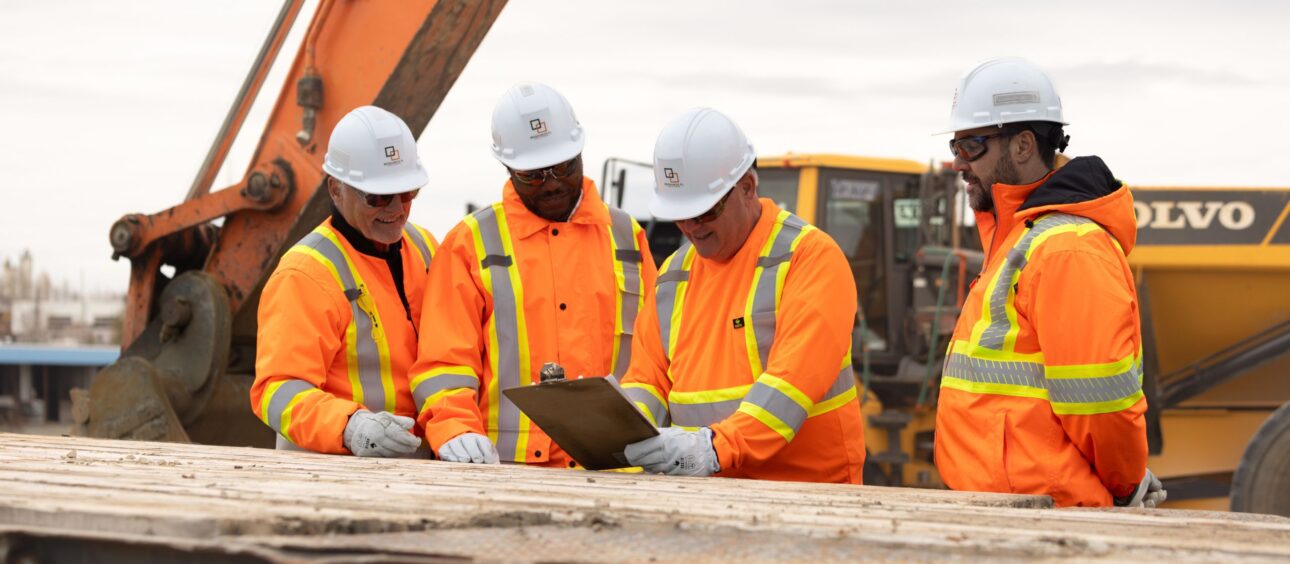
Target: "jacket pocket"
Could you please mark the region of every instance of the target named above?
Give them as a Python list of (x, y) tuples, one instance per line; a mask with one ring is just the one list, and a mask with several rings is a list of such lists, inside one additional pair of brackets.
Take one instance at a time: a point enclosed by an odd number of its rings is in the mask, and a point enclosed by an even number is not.
[[(641, 311), (645, 306), (643, 301), (640, 286), (631, 287), (625, 280), (615, 277), (615, 287), (618, 294), (613, 298), (616, 300), (621, 300), (621, 306), (625, 309), (631, 307), (634, 303), (636, 312), (636, 318), (639, 318)], [(620, 331), (618, 328), (619, 324), (619, 319), (613, 319), (611, 322), (615, 328), (614, 335), (634, 335), (634, 320), (630, 323), (624, 324)], [(614, 311), (618, 311), (616, 307)]]
[(1015, 492), (1010, 475), (1007, 463), (1008, 455), (1009, 419), (1007, 412), (997, 412), (995, 415), (994, 428), (996, 440), (992, 441), (992, 445), (995, 450), (991, 458), (993, 462), (991, 470), (992, 481), (1004, 492)]

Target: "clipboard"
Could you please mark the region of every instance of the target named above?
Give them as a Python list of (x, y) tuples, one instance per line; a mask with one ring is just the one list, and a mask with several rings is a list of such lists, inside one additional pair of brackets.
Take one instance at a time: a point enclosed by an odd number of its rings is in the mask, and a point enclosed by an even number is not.
[(658, 435), (657, 430), (618, 389), (605, 378), (594, 377), (572, 380), (560, 380), (502, 390), (503, 394), (575, 460), (589, 470), (603, 470), (631, 467), (623, 453), (627, 445)]

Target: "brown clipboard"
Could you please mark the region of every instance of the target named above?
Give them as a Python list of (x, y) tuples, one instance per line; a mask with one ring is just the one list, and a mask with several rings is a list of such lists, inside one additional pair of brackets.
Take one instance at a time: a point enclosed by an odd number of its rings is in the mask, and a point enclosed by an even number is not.
[(631, 467), (624, 454), (625, 446), (658, 435), (657, 430), (618, 389), (605, 378), (595, 377), (559, 381), (505, 389), (502, 393), (576, 461), (589, 470), (601, 470)]

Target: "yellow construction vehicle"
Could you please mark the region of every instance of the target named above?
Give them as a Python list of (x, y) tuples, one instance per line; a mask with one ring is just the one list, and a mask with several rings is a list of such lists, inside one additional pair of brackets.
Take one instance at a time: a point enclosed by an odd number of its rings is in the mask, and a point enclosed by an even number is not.
[[(1138, 245), (1128, 258), (1135, 274), (1142, 306), (1151, 469), (1166, 481), (1171, 506), (1290, 514), (1290, 221), (1290, 189), (1174, 188), (1133, 187), (1139, 224)], [(760, 193), (828, 232), (848, 255), (856, 279), (862, 314), (853, 341), (856, 370), (866, 389), (866, 445), (870, 448), (865, 484), (941, 487), (932, 459), (936, 401), (942, 357), (970, 281), (982, 267), (981, 245), (956, 175), (944, 165), (902, 160), (820, 154), (759, 157)], [(603, 182), (608, 199), (637, 214), (647, 226), (655, 259), (663, 260), (681, 241), (675, 226), (650, 221), (636, 210), (653, 177), (648, 164), (612, 159), (606, 162)]]

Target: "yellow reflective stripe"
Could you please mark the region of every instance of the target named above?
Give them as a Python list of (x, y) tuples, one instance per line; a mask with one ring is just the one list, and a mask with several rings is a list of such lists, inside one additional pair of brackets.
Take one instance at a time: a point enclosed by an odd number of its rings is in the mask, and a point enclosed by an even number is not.
[(277, 391), (287, 380), (280, 380), (269, 383), (261, 397), (260, 404), (260, 419), (267, 425), (271, 425), (269, 421), (270, 402)]
[[(511, 280), (511, 285), (515, 303), (515, 307), (519, 368), (518, 372), (521, 386), (531, 384), (532, 373), (525, 315), (525, 302), (523, 288), (519, 273), (519, 259), (514, 250), (503, 205), (499, 203), (494, 205), (498, 230), (505, 255), (513, 257), (514, 263), (506, 269)], [(517, 440), (514, 461), (521, 462), (527, 460), (526, 455), (531, 420), (520, 410)], [(500, 388), (495, 385), (491, 388)]]
[[(621, 344), (622, 339), (616, 338), (631, 329), (623, 327), (623, 313), (625, 292), (616, 292), (614, 319), (615, 329), (615, 337), (612, 344), (611, 370), (618, 366), (620, 356), (623, 352)], [(633, 240), (629, 242), (620, 242), (615, 239), (612, 226), (607, 228), (611, 242), (611, 249), (636, 249), (635, 241), (638, 234), (642, 229), (633, 220), (632, 224)], [(617, 287), (626, 289), (626, 276), (623, 270), (623, 263), (614, 256), (611, 261), (617, 283)], [(644, 309), (644, 278), (643, 273), (638, 278), (637, 298), (638, 302), (637, 314)]]
[(859, 395), (854, 384), (855, 380), (852, 364), (853, 361), (850, 349), (848, 349), (839, 367), (839, 371), (846, 370), (852, 370), (851, 374), (852, 384), (848, 390), (832, 398), (823, 399), (808, 410), (808, 418), (813, 417), (827, 413), (843, 406)]
[(769, 374), (762, 374), (757, 380), (757, 382), (768, 386), (782, 393), (808, 413), (815, 403), (807, 395), (785, 380)]
[[(1039, 247), (1050, 238), (1057, 235), (1068, 233), (1073, 233), (1079, 236), (1101, 231), (1101, 227), (1095, 223), (1086, 223), (1082, 224), (1065, 225), (1049, 228), (1035, 237), (1026, 250), (1025, 256), (1027, 263)], [(1009, 329), (1004, 339), (1004, 352), (1011, 352), (1015, 350), (1016, 340), (1019, 334), (1020, 325), (1017, 321), (1017, 314), (1015, 306), (1015, 290), (1010, 290), (1008, 299), (1005, 304), (1009, 322)], [(1014, 272), (1009, 283), (1013, 288), (1018, 283), (1023, 269), (1018, 267)]]
[(658, 389), (652, 385), (641, 383), (624, 383), (620, 385), (623, 388), (629, 388), (640, 389), (648, 393), (656, 398), (660, 404), (666, 406), (668, 402), (662, 395)]
[(977, 394), (992, 394), (1019, 397), (1025, 397), (1048, 400), (1048, 391), (1044, 388), (987, 382), (976, 382), (948, 376), (942, 376), (942, 387), (954, 389)]
[(414, 389), (423, 382), (431, 378), (448, 373), (462, 375), (468, 375), (476, 377), (478, 380), (478, 376), (473, 368), (466, 366), (457, 365), (459, 366), (445, 366), (436, 368), (416, 376), (410, 381), (410, 388)]
[(761, 407), (747, 402), (742, 402), (736, 412), (746, 414), (756, 419), (777, 433), (787, 441), (791, 442), (795, 435), (795, 431), (773, 414)]
[[(499, 386), (494, 382), (488, 386), (487, 396), (489, 408), (486, 416), (486, 430), (490, 439), (495, 445), (498, 441), (498, 428), (500, 393)], [(471, 231), (477, 263), (487, 256), (478, 220), (471, 214), (464, 217), (463, 222)], [(489, 351), (497, 351), (499, 346), (495, 318), (487, 324), (487, 342)], [(489, 296), (493, 296), (492, 269), (488, 268), (479, 268), (478, 270), (485, 293)], [(488, 361), (491, 374), (496, 378), (499, 370), (497, 354), (488, 354)], [(444, 391), (427, 399), (426, 405), (432, 405)], [(495, 212), (502, 213), (500, 209)]]
[(858, 394), (856, 387), (852, 386), (849, 390), (833, 398), (824, 400), (814, 405), (808, 412), (808, 418), (825, 414), (842, 407), (846, 405), (851, 401), (857, 398)]
[(742, 399), (752, 387), (753, 383), (740, 386), (718, 389), (701, 391), (683, 392), (673, 391), (669, 393), (668, 402), (679, 404), (705, 404)]
[[(777, 273), (775, 300), (777, 310), (781, 300), (786, 278), (790, 269), (786, 268), (780, 268)], [(815, 229), (812, 225), (806, 224), (792, 242), (789, 250), (795, 255), (798, 247), (805, 238), (806, 234)], [(782, 212), (785, 218), (791, 215), (787, 212)]]
[(306, 390), (296, 395), (287, 405), (283, 410), (280, 422), (281, 435), (293, 444), (296, 444), (295, 439), (290, 435), (292, 415), (295, 406), (299, 404), (304, 399), (310, 395), (322, 391), (315, 388), (314, 389)]
[(1045, 378), (1054, 379), (1079, 379), (1102, 378), (1116, 376), (1130, 371), (1138, 362), (1137, 355), (1131, 355), (1113, 363), (1058, 366), (1044, 366)]
[(436, 245), (431, 241), (433, 240), (428, 230), (416, 225), (409, 223), (409, 225), (419, 233), (427, 249), (429, 256), (427, 257), (422, 257), (419, 251), (412, 253), (422, 258), (424, 268), (429, 268), (429, 264), (425, 261), (428, 257), (432, 263), (434, 255), (437, 251)]
[(1065, 233), (1073, 233), (1080, 237), (1088, 234), (1103, 231), (1098, 223), (1082, 223), (1084, 224), (1063, 225), (1051, 228), (1036, 236), (1032, 242), (1025, 255), (1026, 259), (1029, 260), (1037, 249), (1048, 239), (1054, 236)]
[(285, 254), (302, 254), (311, 257), (319, 263), (332, 275), (338, 286), (343, 288), (344, 284), (339, 274), (332, 263), (328, 259), (315, 249), (303, 246), (294, 246)]
[(648, 420), (650, 424), (656, 427), (660, 426), (658, 422), (654, 418), (653, 414), (648, 405), (642, 402), (636, 401), (631, 402), (637, 410), (639, 412)]
[(346, 328), (345, 332), (347, 375), (351, 389), (351, 398), (355, 403), (364, 404), (364, 391), (361, 382), (358, 357), (357, 344), (357, 327), (355, 321), (351, 318), (350, 322)]
[[(442, 390), (428, 397), (425, 402), (424, 407), (426, 408), (449, 396), (474, 391), (468, 388), (454, 388), (452, 389)], [(495, 428), (490, 434), (496, 434)]]
[(958, 353), (985, 360), (1002, 361), (1013, 361), (1028, 362), (1040, 364), (1044, 364), (1044, 356), (1042, 352), (1034, 353), (1021, 353), (996, 351), (973, 345), (967, 341), (961, 340), (956, 340), (952, 343), (949, 354)]
[[(347, 375), (351, 390), (351, 399), (357, 403), (363, 404), (364, 398), (358, 367), (356, 333), (356, 324), (352, 317), (345, 332)], [(291, 248), (288, 253), (296, 253), (303, 254), (312, 258), (322, 265), (332, 276), (342, 290), (346, 286), (332, 261), (313, 248), (298, 245)], [(337, 243), (336, 239), (329, 230), (319, 226), (314, 232)], [(337, 247), (343, 254), (343, 248), (337, 244)]]
[[(356, 302), (360, 309), (371, 317), (373, 326), (371, 337), (377, 346), (381, 384), (384, 391), (385, 411), (395, 412), (396, 394), (393, 382), (389, 348), (382, 321), (372, 295), (352, 260), (346, 260), (347, 264), (354, 282), (360, 293)], [(347, 330), (347, 347), (349, 370), (349, 376), (354, 393), (353, 400), (358, 403), (364, 403), (364, 397), (358, 368), (356, 330), (355, 322), (351, 319), (351, 323)], [(336, 233), (329, 229), (317, 229), (315, 232), (331, 241), (343, 254), (345, 249)]]
[(1088, 415), (1119, 412), (1127, 409), (1137, 403), (1140, 398), (1144, 397), (1144, 393), (1140, 390), (1131, 396), (1115, 400), (1100, 402), (1086, 402), (1074, 403), (1050, 402), (1053, 412), (1058, 415)]
[[(744, 311), (745, 326), (744, 331), (746, 354), (748, 358), (750, 370), (750, 376), (755, 379), (762, 373), (764, 369), (761, 365), (759, 349), (753, 324), (754, 305), (759, 283), (764, 270), (759, 261), (753, 272), (750, 289), (747, 295)], [(768, 257), (779, 234), (783, 227), (783, 221), (787, 216), (787, 212), (781, 212), (777, 217), (758, 255), (760, 257)], [(786, 272), (787, 268), (780, 268), (777, 272), (782, 273)], [(774, 306), (778, 307), (778, 290)]]
[[(689, 279), (677, 282), (669, 329), (669, 350), (674, 358), (676, 354), (676, 347), (681, 325), (683, 307), (688, 287)], [(681, 271), (690, 272), (692, 265), (697, 253), (694, 246), (690, 245), (682, 259)], [(672, 380), (672, 374), (670, 368), (667, 373)], [(668, 261), (675, 259), (675, 254)]]
[[(351, 390), (351, 398), (355, 403), (363, 404), (364, 398), (358, 368), (356, 334), (356, 324), (352, 317), (345, 331), (345, 335), (347, 375)], [(344, 289), (345, 285), (334, 264), (329, 259), (313, 248), (302, 246), (294, 246), (287, 252), (302, 254), (313, 258), (329, 272), (340, 288)], [(330, 237), (330, 231), (319, 226), (314, 232), (335, 242), (334, 237)], [(338, 246), (338, 250), (344, 248)]]

